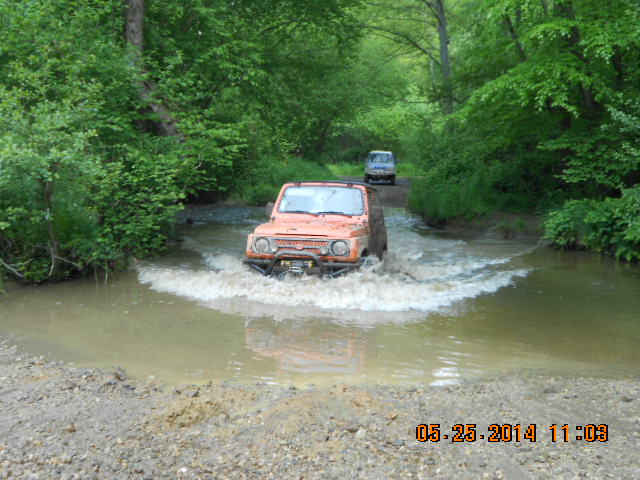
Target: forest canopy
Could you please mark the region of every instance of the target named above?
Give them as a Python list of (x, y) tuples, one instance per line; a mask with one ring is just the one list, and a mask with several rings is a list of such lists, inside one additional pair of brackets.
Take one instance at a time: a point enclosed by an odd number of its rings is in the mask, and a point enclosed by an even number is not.
[(640, 5), (632, 0), (612, 0), (605, 5), (594, 0), (307, 0), (180, 1), (176, 0), (35, 0), (27, 2), (0, 1), (0, 272), (28, 282), (63, 279), (85, 271), (112, 270), (165, 247), (177, 211), (185, 201), (234, 197), (253, 203), (269, 201), (281, 182), (300, 176), (328, 177), (327, 163), (360, 163), (369, 149), (393, 150), (416, 174), (410, 198), (411, 207), (435, 224), (497, 210), (545, 214), (547, 236), (561, 247), (586, 247), (629, 260), (640, 260)]

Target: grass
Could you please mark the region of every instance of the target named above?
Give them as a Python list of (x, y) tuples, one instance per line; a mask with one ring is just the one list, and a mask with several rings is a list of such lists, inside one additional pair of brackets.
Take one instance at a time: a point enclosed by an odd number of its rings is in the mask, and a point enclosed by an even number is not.
[[(364, 175), (364, 162), (355, 164), (355, 163), (342, 162), (340, 163), (335, 163), (327, 164), (328, 169), (332, 172), (334, 176), (341, 177), (341, 176), (354, 177), (359, 177)], [(397, 177), (415, 177), (420, 176), (422, 172), (418, 169), (416, 165), (407, 161), (397, 163)]]
[(290, 181), (317, 180), (329, 180), (334, 179), (336, 175), (326, 166), (315, 162), (294, 157), (290, 157), (285, 161), (272, 161), (262, 166), (258, 172), (256, 172), (256, 177), (254, 182), (249, 182), (241, 187), (238, 193), (238, 199), (253, 205), (261, 205), (275, 200), (283, 184)]
[[(286, 161), (274, 160), (265, 163), (256, 171), (254, 180), (245, 182), (231, 198), (253, 205), (262, 205), (275, 200), (282, 184), (291, 181), (314, 180), (330, 180), (342, 177), (364, 177), (364, 163), (351, 163), (345, 162), (324, 164), (296, 157), (290, 157)], [(409, 162), (400, 162), (398, 166), (398, 176), (405, 177), (417, 176), (419, 172), (415, 165)]]
[(326, 164), (327, 167), (335, 177), (340, 177), (344, 176), (349, 177), (356, 177), (363, 176), (364, 170), (363, 165), (359, 164), (353, 164), (345, 162), (340, 163)]

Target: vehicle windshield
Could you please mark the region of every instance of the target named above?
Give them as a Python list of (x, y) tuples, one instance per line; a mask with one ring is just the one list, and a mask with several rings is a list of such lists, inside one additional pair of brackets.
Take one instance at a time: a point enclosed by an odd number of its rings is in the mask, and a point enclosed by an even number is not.
[(320, 185), (306, 185), (302, 186), (292, 186), (287, 188), (284, 193), (279, 206), (279, 212), (286, 213), (308, 213), (317, 215), (321, 214), (362, 215), (364, 212), (364, 203), (362, 190), (358, 188)]
[(367, 163), (394, 163), (393, 154), (388, 152), (372, 152), (368, 154)]

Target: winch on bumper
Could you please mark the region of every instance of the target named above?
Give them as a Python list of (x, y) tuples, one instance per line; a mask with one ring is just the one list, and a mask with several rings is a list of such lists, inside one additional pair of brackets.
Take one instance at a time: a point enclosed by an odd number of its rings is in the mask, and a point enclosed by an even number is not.
[(278, 252), (271, 258), (247, 258), (242, 262), (247, 265), (266, 276), (271, 275), (279, 275), (285, 273), (319, 275), (333, 277), (347, 273), (361, 266), (362, 261), (352, 262), (342, 262), (331, 260), (322, 260), (319, 255), (309, 252), (303, 252), (292, 250), (283, 250)]

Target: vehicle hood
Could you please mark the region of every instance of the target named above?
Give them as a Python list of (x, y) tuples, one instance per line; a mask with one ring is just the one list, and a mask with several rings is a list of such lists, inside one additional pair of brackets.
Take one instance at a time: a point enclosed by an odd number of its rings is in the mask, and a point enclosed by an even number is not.
[(331, 238), (345, 238), (358, 236), (368, 233), (368, 225), (364, 225), (360, 223), (336, 222), (319, 221), (295, 222), (272, 222), (263, 224), (256, 227), (254, 233), (259, 235), (272, 236), (277, 236), (281, 235), (288, 236), (319, 236)]

